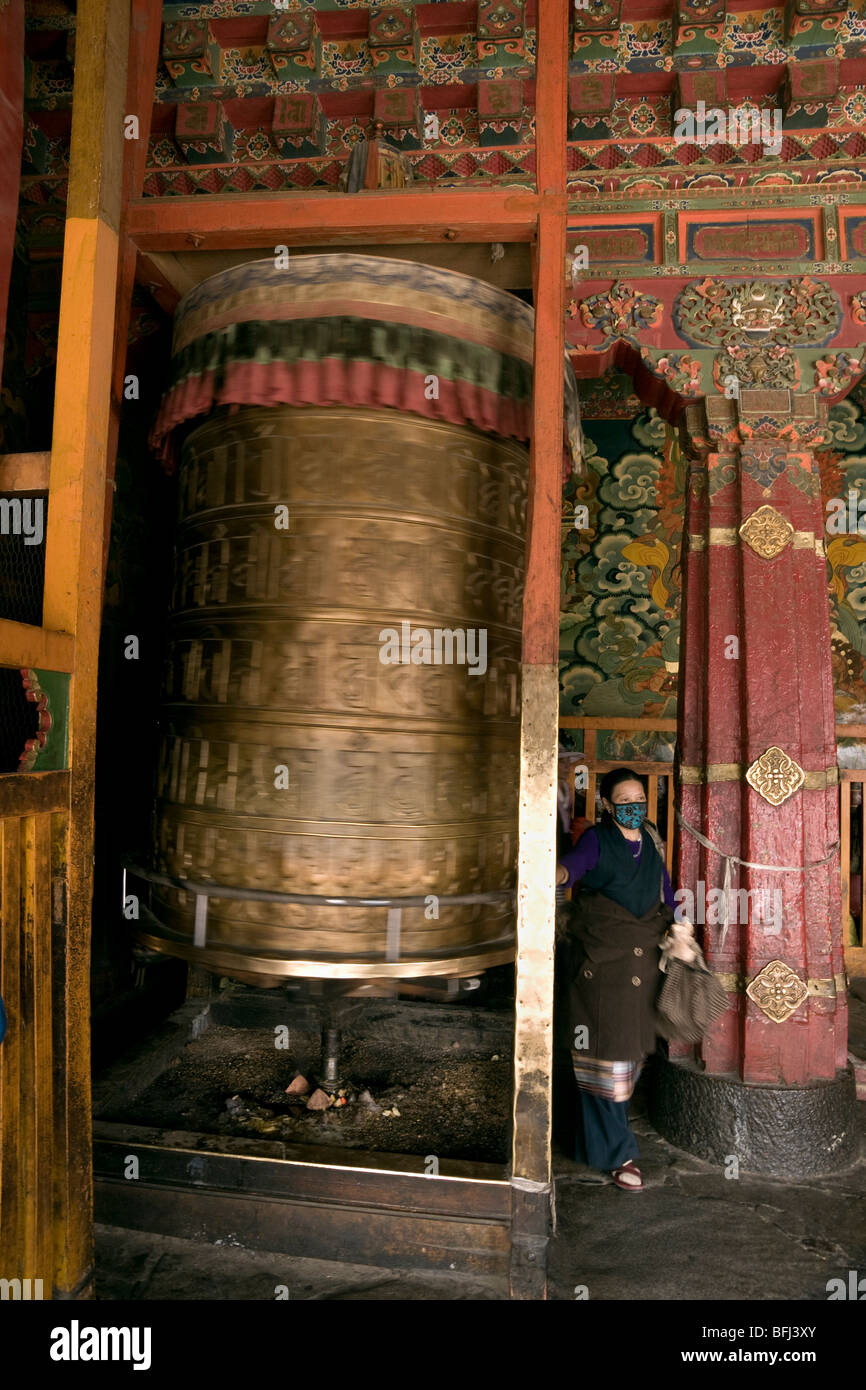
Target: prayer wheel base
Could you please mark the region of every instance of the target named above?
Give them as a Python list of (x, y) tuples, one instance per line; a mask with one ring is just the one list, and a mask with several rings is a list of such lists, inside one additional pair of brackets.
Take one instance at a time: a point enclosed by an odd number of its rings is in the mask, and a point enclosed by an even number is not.
[(277, 959), (241, 954), (228, 949), (201, 949), (193, 945), (140, 931), (137, 939), (145, 948), (178, 957), (216, 974), (263, 987), (274, 987), (292, 978), (374, 981), (456, 976), (465, 976), (513, 961), (515, 953), (514, 944), (495, 944), (486, 950), (481, 946), (471, 953), (443, 959), (402, 960), (397, 962), (366, 962), (357, 960)]

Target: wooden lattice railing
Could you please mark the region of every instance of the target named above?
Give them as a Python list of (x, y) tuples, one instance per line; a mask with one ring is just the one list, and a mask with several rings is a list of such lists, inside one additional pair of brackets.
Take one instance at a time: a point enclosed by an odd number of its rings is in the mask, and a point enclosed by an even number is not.
[(586, 817), (593, 821), (599, 779), (608, 771), (624, 765), (633, 766), (647, 781), (647, 813), (649, 820), (658, 825), (660, 783), (664, 783), (665, 823), (659, 829), (665, 842), (667, 868), (672, 871), (674, 831), (673, 762), (653, 761), (634, 756), (624, 756), (613, 759), (606, 759), (596, 756), (599, 732), (676, 732), (677, 719), (590, 717), (562, 717), (559, 722), (561, 730), (581, 730), (583, 734), (583, 751), (580, 762), (574, 767), (585, 766), (587, 771), (587, 783), (585, 791)]
[[(664, 801), (664, 824), (658, 826), (666, 843), (666, 859), (669, 873), (673, 864), (674, 823), (673, 763), (653, 761), (632, 754), (611, 759), (598, 757), (597, 749), (599, 733), (608, 731), (640, 734), (650, 732), (676, 733), (676, 719), (647, 718), (581, 717), (573, 716), (560, 718), (560, 729), (583, 732), (583, 751), (575, 768), (585, 766), (587, 777), (585, 793), (586, 817), (592, 821), (596, 805), (598, 780), (607, 771), (622, 765), (631, 766), (647, 780), (648, 818), (658, 825), (659, 802)], [(840, 827), (841, 924), (848, 965), (866, 966), (866, 937), (863, 930), (866, 917), (866, 875), (864, 871), (864, 822), (866, 818), (866, 771), (865, 767), (839, 769)], [(836, 725), (837, 740), (844, 738), (866, 741), (866, 725)]]

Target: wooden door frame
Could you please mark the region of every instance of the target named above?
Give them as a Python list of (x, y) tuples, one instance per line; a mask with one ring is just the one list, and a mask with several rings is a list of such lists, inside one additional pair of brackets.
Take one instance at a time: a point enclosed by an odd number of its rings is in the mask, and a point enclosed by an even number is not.
[[(546, 0), (539, 6), (536, 122), (537, 190), (429, 190), (154, 199), (141, 197), (161, 20), (159, 0), (79, 0), (69, 190), (63, 264), (42, 628), (0, 621), (0, 662), (70, 671), (70, 766), (60, 808), (68, 809), (68, 868), (59, 967), (55, 969), (55, 1046), (37, 1059), (54, 1077), (54, 1296), (79, 1297), (92, 1293), (92, 1213), (90, 1089), (89, 978), (97, 664), (104, 576), (131, 291), (137, 258), (155, 250), (238, 248), (371, 241), (535, 241), (538, 265), (526, 588), (524, 601), (512, 1199), (512, 1297), (545, 1298), (551, 1191), (551, 1097), (559, 586), (565, 274), (568, 0)], [(138, 140), (124, 142), (124, 116), (139, 119)], [(16, 1250), (23, 1269), (29, 1255)]]

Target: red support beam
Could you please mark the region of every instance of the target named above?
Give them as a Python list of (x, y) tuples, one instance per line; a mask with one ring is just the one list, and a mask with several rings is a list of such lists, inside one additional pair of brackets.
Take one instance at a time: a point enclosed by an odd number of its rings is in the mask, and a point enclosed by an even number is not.
[[(129, 207), (128, 233), (141, 251), (215, 250), (312, 244), (356, 243), (364, 239), (374, 242), (500, 241), (505, 242), (532, 241), (540, 204), (536, 194), (507, 190), (404, 190), (359, 192), (351, 195), (327, 193), (306, 196), (269, 194), (137, 200)], [(558, 201), (565, 216), (564, 191)]]
[(128, 236), (129, 206), (131, 200), (140, 198), (145, 176), (161, 38), (162, 20), (162, 0), (133, 0), (130, 25), (130, 46), (125, 116), (135, 116), (138, 122), (137, 139), (125, 141), (122, 181), (120, 224), (120, 262), (118, 274), (118, 312), (116, 317), (112, 414), (116, 416), (121, 398), (132, 290), (135, 278), (137, 249)]
[(542, 195), (561, 194), (566, 191), (567, 162), (567, 108), (569, 47), (568, 42), (569, 0), (545, 0), (539, 6), (536, 96), (536, 132), (537, 188)]
[(558, 211), (546, 208), (540, 214), (536, 262), (535, 331), (532, 438), (531, 443), (526, 578), (523, 615), (523, 663), (530, 665), (552, 665), (558, 661), (559, 639), (562, 439), (565, 313), (565, 219)]
[(559, 636), (562, 420), (566, 298), (565, 272), (566, 226), (568, 33), (569, 0), (546, 0), (539, 8), (536, 132), (538, 182), (541, 204), (533, 263), (535, 329), (532, 432), (523, 633), (523, 662), (527, 664), (555, 664), (558, 660)]

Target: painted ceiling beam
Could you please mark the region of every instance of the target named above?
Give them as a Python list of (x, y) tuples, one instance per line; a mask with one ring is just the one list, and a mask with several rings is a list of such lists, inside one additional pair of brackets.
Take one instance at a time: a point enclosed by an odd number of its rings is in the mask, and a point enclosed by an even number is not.
[[(324, 193), (307, 196), (271, 194), (216, 196), (205, 198), (144, 198), (130, 203), (128, 233), (140, 251), (213, 250), (246, 247), (273, 247), (277, 245), (337, 244), (367, 240), (400, 242), (449, 241), (530, 241), (535, 234), (540, 199), (533, 193), (504, 189), (460, 190), (416, 191), (410, 188), (391, 191), (366, 191), (351, 195)], [(565, 209), (565, 193), (559, 195)]]

